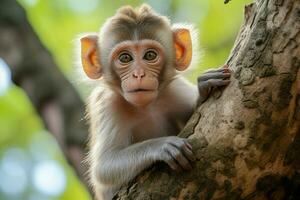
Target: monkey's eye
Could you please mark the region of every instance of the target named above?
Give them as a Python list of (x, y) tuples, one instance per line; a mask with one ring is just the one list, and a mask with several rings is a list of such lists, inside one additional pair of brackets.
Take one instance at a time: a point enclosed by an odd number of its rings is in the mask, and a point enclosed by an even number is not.
[(152, 61), (156, 59), (157, 57), (157, 53), (155, 51), (151, 50), (150, 50), (146, 52), (143, 58), (144, 59), (148, 61)]
[(122, 64), (126, 64), (132, 61), (133, 59), (131, 55), (127, 53), (123, 53), (119, 56), (118, 60), (119, 58), (119, 60)]

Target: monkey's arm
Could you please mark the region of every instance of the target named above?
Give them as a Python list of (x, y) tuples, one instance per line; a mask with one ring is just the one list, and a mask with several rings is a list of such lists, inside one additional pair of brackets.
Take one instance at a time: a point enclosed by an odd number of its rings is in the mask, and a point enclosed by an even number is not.
[(171, 168), (178, 171), (181, 167), (185, 169), (191, 169), (190, 161), (192, 161), (195, 159), (191, 150), (191, 146), (185, 139), (174, 136), (170, 136), (168, 137), (164, 137), (147, 140), (139, 143), (134, 144), (122, 149), (115, 149), (104, 152), (101, 157), (97, 163), (97, 167), (95, 168), (98, 181), (102, 184), (109, 185), (121, 185), (127, 182), (133, 178), (143, 170), (152, 164), (156, 161), (163, 161), (167, 163)]

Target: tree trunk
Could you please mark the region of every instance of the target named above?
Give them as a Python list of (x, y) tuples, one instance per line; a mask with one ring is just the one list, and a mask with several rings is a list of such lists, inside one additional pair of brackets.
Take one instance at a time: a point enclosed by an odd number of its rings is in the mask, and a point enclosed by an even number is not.
[(56, 65), (51, 55), (42, 44), (30, 25), (27, 19), (23, 8), (15, 0), (0, 0), (0, 57), (4, 59), (8, 64), (12, 72), (14, 83), (21, 87), (26, 93), (42, 119), (46, 127), (53, 135), (57, 141), (67, 159), (83, 183), (89, 188), (85, 175), (87, 168), (83, 163), (84, 156), (86, 152), (86, 145), (88, 132), (88, 128), (84, 120), (84, 104), (73, 87), (62, 74)]
[(115, 199), (153, 200), (164, 199), (264, 199), (300, 199), (300, 69), (300, 0), (261, 0), (245, 8), (245, 21), (241, 29), (229, 58), (227, 62), (233, 72), (231, 83), (223, 92), (215, 91), (210, 99), (198, 108), (186, 127), (179, 135), (186, 137), (191, 141), (197, 160), (194, 164), (194, 169), (189, 172), (176, 173), (163, 163), (154, 166), (135, 179), (129, 186), (123, 187)]

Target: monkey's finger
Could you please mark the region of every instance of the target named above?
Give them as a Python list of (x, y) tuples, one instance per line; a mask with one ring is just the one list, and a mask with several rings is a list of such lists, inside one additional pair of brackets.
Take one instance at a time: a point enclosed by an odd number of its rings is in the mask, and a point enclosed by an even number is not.
[(168, 141), (170, 145), (173, 145), (171, 146), (178, 148), (176, 149), (180, 149), (186, 142), (188, 140), (184, 138), (180, 138), (176, 136), (170, 136), (169, 138), (171, 139)]
[(220, 72), (225, 71), (230, 72), (229, 68), (227, 67), (230, 67), (226, 64), (224, 65), (223, 66), (216, 69), (209, 69), (203, 72), (205, 73)]
[(216, 69), (209, 69), (203, 72), (203, 74), (209, 73), (220, 72), (224, 71), (224, 68), (220, 68)]
[(175, 158), (176, 160), (180, 165), (183, 169), (187, 170), (191, 170), (192, 168), (192, 167), (188, 159), (181, 153), (179, 154), (177, 154)]
[(186, 140), (185, 139), (185, 143), (192, 152), (192, 150), (193, 148), (191, 144)]
[(208, 71), (202, 75), (208, 74), (219, 73), (230, 73), (232, 72), (228, 69), (230, 68), (221, 68), (219, 69), (215, 71), (216, 70)]
[(227, 68), (228, 70), (229, 66), (228, 64), (224, 64), (221, 68)]
[(210, 79), (208, 80), (203, 82), (203, 86), (201, 87), (216, 87), (225, 86), (229, 84), (230, 82), (230, 80), (216, 79)]
[(183, 152), (186, 157), (191, 161), (195, 161), (196, 159), (192, 151), (186, 146), (183, 147)]
[(224, 64), (224, 65), (218, 68), (219, 69), (225, 69), (223, 70), (229, 69), (229, 65), (228, 64)]
[(230, 73), (216, 72), (212, 73), (209, 73), (201, 75), (203, 76), (198, 77), (198, 83), (204, 81), (211, 79), (223, 79), (228, 78), (232, 75)]
[(181, 151), (174, 146), (173, 147), (175, 148), (172, 148), (169, 150), (171, 155), (172, 155), (172, 156), (179, 164), (183, 169), (187, 170), (191, 170), (192, 168), (191, 164), (190, 163), (185, 157)]
[(225, 86), (229, 85), (231, 81), (228, 79), (223, 79), (221, 83), (221, 86)]
[(178, 171), (181, 171), (181, 168), (178, 163), (174, 160), (172, 156), (170, 154), (169, 158), (164, 160), (164, 162), (166, 162), (172, 170), (180, 172)]

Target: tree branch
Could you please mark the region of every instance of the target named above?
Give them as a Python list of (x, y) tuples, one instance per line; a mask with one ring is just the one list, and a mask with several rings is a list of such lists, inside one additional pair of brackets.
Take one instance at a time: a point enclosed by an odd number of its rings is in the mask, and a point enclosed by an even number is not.
[(7, 62), (11, 69), (14, 83), (19, 86), (25, 91), (39, 115), (40, 115), (46, 127), (53, 135), (56, 139), (67, 160), (74, 167), (75, 171), (83, 183), (88, 187), (87, 181), (84, 177), (88, 167), (83, 164), (84, 156), (86, 152), (86, 145), (88, 133), (88, 128), (83, 120), (84, 108), (84, 104), (73, 87), (62, 74), (56, 65), (51, 55), (43, 45), (33, 30), (26, 17), (24, 9), (14, 0), (1, 0), (0, 5), (0, 56)]

